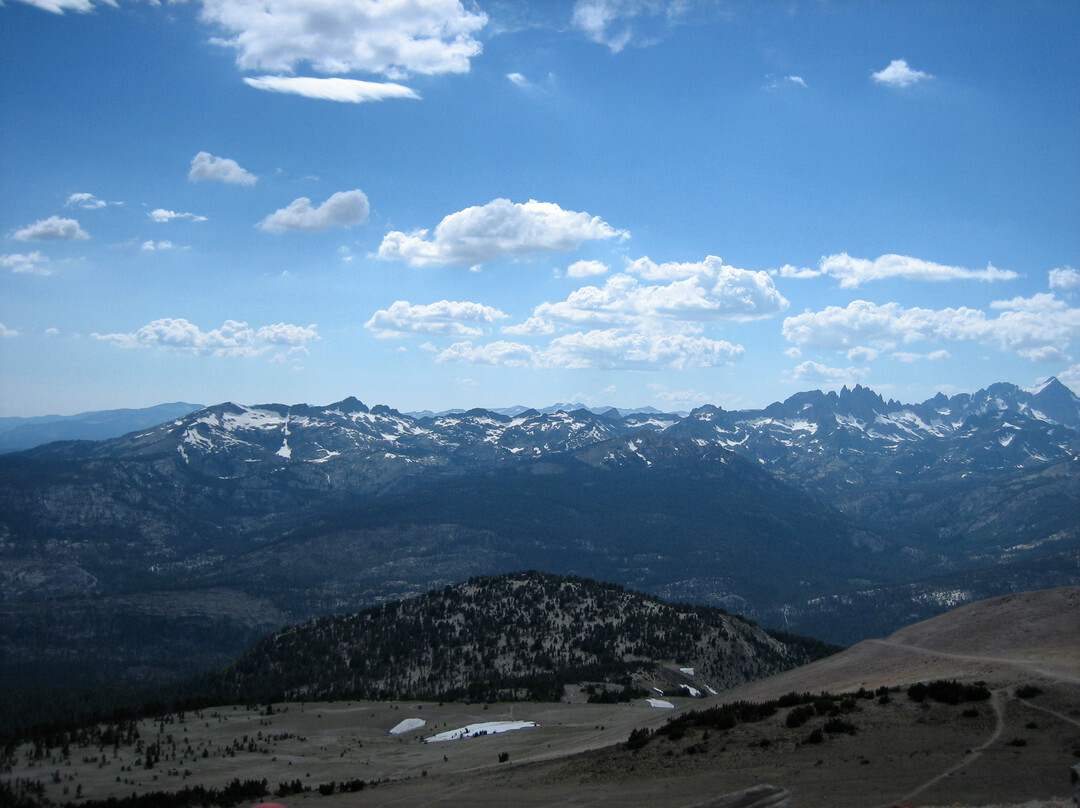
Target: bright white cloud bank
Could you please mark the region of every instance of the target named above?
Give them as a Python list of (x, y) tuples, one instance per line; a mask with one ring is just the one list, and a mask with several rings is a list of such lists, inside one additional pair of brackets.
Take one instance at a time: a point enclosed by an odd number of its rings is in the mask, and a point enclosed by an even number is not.
[(37, 221), (30, 225), (15, 232), (12, 237), (21, 241), (39, 241), (78, 240), (89, 239), (89, 235), (80, 226), (77, 220), (59, 217), (54, 215), (46, 219)]
[[(702, 262), (656, 264), (647, 257), (629, 262), (625, 272), (610, 277), (603, 287), (585, 286), (573, 291), (565, 301), (540, 304), (533, 313), (538, 320), (581, 326), (641, 325), (654, 320), (681, 321), (693, 324), (721, 320), (746, 321), (770, 316), (787, 307), (788, 302), (776, 289), (768, 273), (745, 270), (725, 265), (717, 256), (709, 256)], [(642, 283), (635, 275), (646, 281), (670, 281), (656, 284)]]
[(348, 228), (361, 223), (367, 219), (370, 209), (367, 197), (360, 189), (338, 192), (317, 207), (313, 207), (310, 199), (303, 197), (296, 199), (287, 207), (278, 210), (261, 221), (257, 226), (270, 232), (297, 231), (317, 232), (337, 227)]
[(1069, 343), (1080, 339), (1080, 309), (1070, 308), (1051, 294), (1038, 294), (1032, 297), (993, 302), (990, 307), (1001, 312), (992, 319), (984, 311), (965, 307), (934, 310), (916, 307), (905, 308), (896, 303), (877, 304), (862, 300), (853, 301), (845, 307), (831, 306), (817, 312), (809, 312), (786, 318), (783, 324), (783, 334), (788, 341), (800, 346), (828, 349), (845, 350), (862, 346), (889, 349), (897, 345), (921, 342), (975, 342), (1006, 351), (1014, 351), (1026, 358), (1037, 361), (1066, 361)]
[(905, 60), (892, 60), (889, 66), (880, 71), (871, 74), (874, 82), (896, 87), (906, 87), (917, 82), (934, 78), (930, 74), (910, 68)]
[(261, 90), (298, 95), (316, 99), (353, 103), (359, 103), (396, 98), (405, 98), (418, 99), (420, 96), (410, 88), (396, 83), (384, 83), (338, 78), (288, 77), (282, 76), (262, 76), (255, 78), (250, 77), (243, 79), (248, 85)]
[(697, 367), (710, 367), (734, 363), (743, 357), (744, 347), (723, 341), (683, 334), (643, 333), (624, 333), (616, 329), (572, 333), (556, 338), (539, 356), (540, 364), (548, 367), (582, 369), (593, 368), (612, 369), (649, 370), (664, 368), (680, 370)]
[(125, 348), (154, 347), (199, 355), (235, 357), (254, 357), (276, 348), (289, 348), (300, 351), (310, 342), (320, 339), (314, 324), (304, 327), (286, 323), (252, 328), (245, 322), (228, 320), (219, 328), (204, 332), (196, 325), (182, 318), (164, 318), (151, 322), (132, 333), (92, 334), (93, 338)]
[(845, 253), (840, 253), (821, 258), (818, 269), (800, 268), (786, 265), (779, 270), (781, 277), (807, 278), (825, 275), (839, 279), (842, 288), (855, 288), (867, 282), (892, 278), (934, 282), (963, 279), (971, 279), (991, 282), (1016, 279), (1018, 274), (1010, 270), (1002, 270), (991, 265), (979, 270), (943, 265), (908, 256), (888, 254), (873, 260), (854, 258)]
[(475, 345), (470, 341), (455, 343), (437, 355), (437, 361), (508, 367), (533, 367), (579, 369), (657, 370), (663, 368), (679, 370), (697, 367), (710, 367), (734, 363), (743, 357), (744, 348), (724, 341), (679, 334), (624, 333), (616, 328), (572, 333), (554, 339), (548, 347), (538, 349), (518, 342), (497, 341), (484, 345)]
[(487, 324), (499, 319), (505, 319), (508, 315), (497, 309), (477, 303), (442, 300), (430, 305), (412, 305), (407, 301), (396, 301), (389, 309), (377, 311), (365, 325), (380, 337), (399, 337), (414, 333), (436, 334), (454, 336), (481, 336), (483, 331), (479, 324)]
[(234, 160), (227, 158), (216, 157), (205, 151), (201, 151), (192, 159), (188, 179), (193, 182), (208, 181), (218, 181), (230, 184), (253, 185), (257, 182), (257, 177), (243, 168)]
[(224, 30), (228, 35), (213, 42), (235, 50), (239, 68), (290, 74), (303, 62), (321, 74), (341, 74), (360, 71), (398, 78), (413, 73), (430, 75), (468, 72), (471, 59), (481, 53), (481, 43), (474, 37), (487, 22), (485, 13), (468, 10), (457, 0), (203, 0), (202, 18)]
[[(511, 367), (642, 370), (705, 368), (731, 364), (744, 357), (745, 347), (704, 335), (705, 326), (718, 321), (744, 321), (769, 317), (789, 305), (776, 289), (769, 274), (727, 266), (716, 255), (699, 262), (657, 264), (647, 257), (627, 262), (626, 270), (609, 278), (603, 286), (584, 286), (572, 292), (564, 301), (540, 304), (525, 322), (502, 328), (504, 334), (522, 337), (549, 336), (566, 330), (542, 347), (508, 340), (479, 345), (470, 340), (459, 342), (436, 354), (436, 361)], [(591, 271), (604, 271), (602, 263)]]
[(520, 256), (542, 252), (564, 252), (577, 248), (586, 240), (628, 237), (628, 232), (615, 229), (599, 218), (586, 213), (563, 210), (559, 205), (531, 200), (526, 203), (514, 203), (506, 199), (497, 199), (485, 205), (470, 207), (447, 216), (439, 223), (429, 240), (427, 229), (410, 233), (392, 231), (385, 236), (378, 252), (379, 257), (386, 260), (402, 260), (414, 266), (441, 265), (478, 265), (507, 256)]

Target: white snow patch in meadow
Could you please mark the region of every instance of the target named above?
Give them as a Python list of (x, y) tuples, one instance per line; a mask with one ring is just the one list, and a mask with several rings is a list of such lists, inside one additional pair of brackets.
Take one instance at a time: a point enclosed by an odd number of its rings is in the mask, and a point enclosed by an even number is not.
[(695, 676), (695, 669), (691, 667), (684, 667), (679, 669), (682, 673), (688, 676)]
[(663, 709), (674, 709), (673, 703), (665, 700), (649, 698), (646, 701), (653, 707)]
[(414, 731), (423, 728), (426, 724), (426, 720), (418, 718), (408, 718), (403, 720), (393, 727), (388, 733), (392, 735), (399, 735)]
[(695, 688), (685, 684), (680, 684), (679, 687), (687, 691), (690, 696), (694, 698), (701, 698), (701, 692)]
[(531, 721), (496, 721), (471, 724), (464, 727), (439, 733), (429, 738), (425, 738), (425, 743), (440, 742), (500, 733), (540, 726), (536, 723)]
[(661, 696), (665, 695), (663, 690), (654, 686), (652, 689)]
[(718, 695), (718, 691), (715, 690), (715, 689), (708, 685), (706, 685), (706, 689), (712, 694), (710, 695)]
[(275, 454), (286, 459), (291, 459), (292, 452), (291, 448), (288, 443), (287, 438), (284, 438), (282, 447)]

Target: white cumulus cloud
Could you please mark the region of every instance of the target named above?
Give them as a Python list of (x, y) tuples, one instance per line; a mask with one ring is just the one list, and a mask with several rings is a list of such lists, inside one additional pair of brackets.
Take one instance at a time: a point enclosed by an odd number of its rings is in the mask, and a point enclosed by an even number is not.
[(285, 323), (253, 328), (245, 322), (227, 320), (221, 327), (205, 332), (196, 325), (182, 318), (163, 318), (151, 322), (130, 333), (91, 334), (93, 338), (124, 348), (157, 348), (198, 355), (233, 357), (255, 357), (282, 345), (302, 350), (308, 343), (320, 339), (314, 324), (305, 327)]
[(447, 216), (437, 225), (430, 239), (426, 230), (409, 233), (393, 231), (385, 236), (377, 253), (383, 260), (403, 260), (414, 266), (441, 265), (458, 265), (475, 266), (507, 256), (521, 256), (541, 252), (565, 252), (576, 248), (587, 240), (629, 237), (626, 231), (616, 230), (598, 217), (581, 212), (563, 210), (559, 205), (531, 200), (526, 203), (514, 203), (506, 199), (497, 199), (485, 205), (470, 207)]
[(334, 227), (343, 227), (348, 228), (361, 223), (367, 219), (370, 209), (367, 197), (360, 189), (336, 192), (318, 207), (313, 207), (310, 199), (303, 197), (296, 199), (287, 207), (278, 210), (261, 221), (257, 226), (270, 232), (295, 231), (315, 232), (327, 230)]
[[(610, 277), (603, 287), (587, 286), (575, 290), (563, 301), (536, 306), (534, 318), (576, 325), (630, 325), (655, 319), (694, 324), (719, 320), (746, 321), (770, 316), (787, 307), (788, 302), (778, 291), (768, 273), (745, 270), (725, 265), (717, 256), (709, 256), (702, 262), (657, 264), (646, 258), (628, 262), (625, 272)], [(645, 284), (630, 273), (647, 280), (671, 281), (669, 283)]]
[(508, 317), (505, 313), (495, 308), (473, 302), (444, 300), (425, 305), (412, 305), (408, 301), (398, 300), (387, 309), (377, 311), (364, 326), (375, 331), (377, 337), (401, 337), (414, 333), (469, 337), (481, 336), (484, 332), (481, 326)]
[(566, 271), (567, 277), (576, 278), (580, 278), (605, 274), (609, 269), (608, 265), (596, 260), (582, 260), (574, 263), (569, 266)]
[(821, 258), (817, 269), (793, 267), (787, 264), (778, 271), (781, 276), (791, 278), (809, 278), (823, 276), (837, 277), (842, 288), (855, 288), (867, 282), (892, 278), (931, 282), (970, 279), (990, 282), (1012, 280), (1019, 276), (1014, 271), (998, 269), (989, 263), (985, 269), (973, 269), (944, 265), (908, 256), (893, 254), (883, 255), (873, 260), (855, 258), (845, 253), (838, 253)]
[(227, 35), (212, 41), (236, 51), (237, 66), (244, 70), (262, 70), (291, 75), (298, 65), (306, 63), (317, 73), (333, 75), (360, 71), (397, 78), (414, 73), (429, 75), (468, 72), (471, 59), (480, 54), (482, 47), (476, 36), (489, 19), (482, 11), (467, 10), (459, 0), (203, 0), (202, 19), (221, 28)]
[(362, 103), (397, 98), (420, 99), (419, 95), (409, 87), (400, 84), (388, 82), (383, 83), (340, 78), (326, 78), (274, 76), (246, 77), (243, 82), (257, 89), (288, 94), (293, 94), (315, 99), (351, 103)]
[(205, 151), (199, 151), (192, 160), (188, 178), (190, 182), (211, 181), (218, 181), (230, 184), (245, 185), (254, 185), (257, 181), (257, 177), (243, 168), (234, 160), (227, 158), (216, 157)]
[(81, 228), (77, 220), (59, 217), (54, 215), (46, 219), (37, 221), (30, 225), (15, 232), (12, 237), (21, 241), (88, 240), (90, 236)]
[(1049, 287), (1052, 289), (1073, 289), (1080, 288), (1080, 271), (1071, 267), (1064, 267), (1050, 270), (1049, 275)]
[(872, 78), (875, 82), (895, 87), (906, 87), (915, 83), (934, 78), (930, 74), (910, 68), (905, 59), (892, 60), (886, 68), (871, 74)]
[(25, 273), (43, 275), (52, 275), (48, 258), (39, 251), (34, 251), (26, 254), (8, 254), (0, 256), (0, 267), (9, 269), (15, 273)]

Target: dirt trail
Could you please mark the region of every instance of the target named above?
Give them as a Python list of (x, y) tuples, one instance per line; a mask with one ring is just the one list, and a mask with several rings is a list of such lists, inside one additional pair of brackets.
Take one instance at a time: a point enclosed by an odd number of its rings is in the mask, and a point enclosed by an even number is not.
[(979, 746), (974, 748), (968, 753), (956, 764), (931, 778), (897, 800), (884, 804), (877, 808), (887, 808), (898, 803), (908, 803), (916, 796), (980, 758), (983, 752), (999, 739), (1005, 724), (1002, 699), (1008, 697), (1007, 691), (994, 691), (991, 697), (990, 703), (995, 715), (995, 726), (989, 738)]
[(1032, 661), (982, 655), (952, 653), (925, 647), (901, 643), (887, 639), (872, 639), (872, 643), (903, 649), (927, 655), (959, 660), (1001, 664), (1007, 665), (1063, 683), (1074, 684), (1080, 684), (1080, 675), (1072, 674), (1057, 670), (1049, 670)]
[[(1061, 683), (1080, 684), (1080, 677), (1061, 671), (1048, 670), (1030, 661), (982, 655), (953, 653), (882, 639), (874, 639), (874, 643), (928, 655), (967, 661), (1002, 664), (1040, 675)], [(879, 808), (885, 808), (889, 805), (908, 802), (937, 783), (980, 758), (983, 752), (999, 739), (1005, 724), (1003, 700), (1009, 697), (1007, 690), (993, 692), (990, 703), (995, 715), (995, 727), (989, 738), (979, 746), (974, 748), (955, 765), (931, 778), (897, 800)], [(1080, 726), (1080, 722), (1054, 711), (1020, 699), (1020, 703), (1055, 716), (1069, 723)]]
[(1080, 727), (1080, 720), (1075, 719), (1057, 711), (1048, 708), (1043, 706), (1034, 704), (1026, 699), (1017, 699), (1018, 703), (1022, 704), (1027, 707), (1049, 714), (1063, 721), (1074, 725)]

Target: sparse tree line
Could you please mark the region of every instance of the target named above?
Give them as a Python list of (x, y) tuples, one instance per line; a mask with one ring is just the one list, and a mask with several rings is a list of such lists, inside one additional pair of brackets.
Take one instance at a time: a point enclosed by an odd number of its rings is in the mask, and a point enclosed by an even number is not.
[[(775, 715), (779, 710), (788, 709), (784, 722), (786, 729), (799, 729), (815, 718), (825, 718), (824, 722), (813, 730), (800, 743), (821, 744), (828, 735), (857, 734), (858, 727), (850, 718), (862, 710), (860, 701), (875, 700), (881, 705), (888, 705), (901, 687), (880, 687), (874, 691), (862, 688), (855, 692), (838, 695), (826, 692), (816, 694), (791, 692), (777, 699), (763, 702), (741, 701), (701, 710), (690, 710), (673, 717), (656, 729), (641, 728), (633, 730), (623, 747), (631, 751), (640, 750), (655, 739), (678, 741), (692, 731), (702, 732), (703, 740), (686, 748), (688, 755), (706, 751), (705, 741), (711, 732), (730, 730), (740, 724), (755, 723)], [(983, 681), (967, 684), (950, 679), (911, 684), (905, 692), (911, 701), (921, 703), (928, 699), (948, 705), (988, 700), (992, 694)], [(1038, 687), (1017, 689), (1017, 698), (1038, 695)], [(964, 717), (977, 717), (978, 710), (964, 710)], [(769, 739), (762, 739), (756, 745), (769, 746)]]
[(804, 662), (826, 647), (801, 646), (795, 638), (776, 639), (716, 608), (667, 604), (616, 586), (583, 579), (530, 573), (477, 579), (411, 600), (386, 604), (351, 615), (322, 618), (284, 630), (264, 640), (224, 672), (217, 684), (227, 699), (281, 700), (339, 698), (396, 699), (561, 698), (561, 692), (542, 681), (552, 675), (569, 684), (564, 672), (585, 670), (620, 675), (646, 661), (703, 659), (702, 673), (726, 686)]
[(250, 652), (221, 672), (203, 675), (180, 684), (139, 691), (91, 692), (58, 707), (48, 724), (34, 724), (13, 714), (0, 727), (0, 749), (28, 740), (50, 747), (63, 746), (53, 737), (95, 726), (132, 727), (136, 718), (231, 703), (260, 704), (284, 701), (361, 699), (450, 701), (561, 700), (566, 686), (583, 681), (616, 683), (660, 660), (694, 660), (701, 676), (723, 688), (800, 664), (835, 649), (786, 634), (776, 641), (753, 625), (714, 607), (670, 604), (620, 587), (586, 579), (531, 572), (478, 578), (406, 601), (389, 603), (351, 615), (322, 618), (281, 631), (257, 643)]

